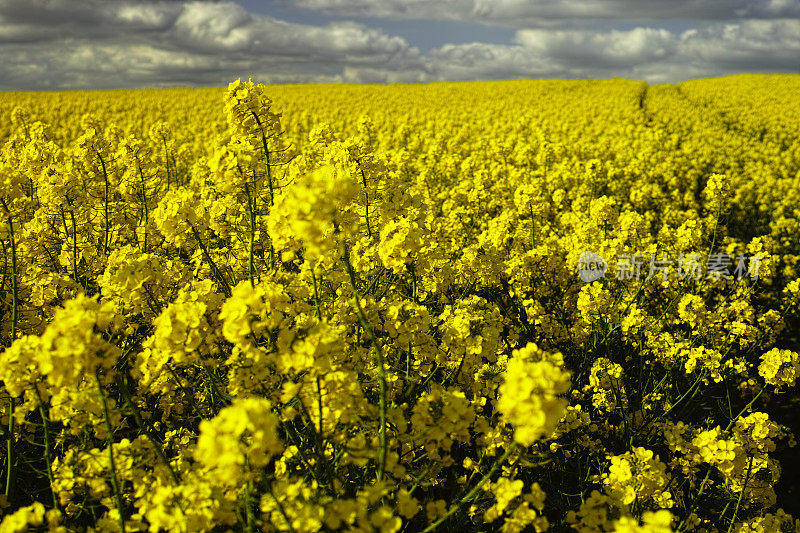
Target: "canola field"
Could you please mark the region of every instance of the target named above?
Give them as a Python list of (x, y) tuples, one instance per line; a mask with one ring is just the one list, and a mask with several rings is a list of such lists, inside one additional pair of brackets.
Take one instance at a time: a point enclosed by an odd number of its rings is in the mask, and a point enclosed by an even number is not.
[(236, 80), (228, 88), (0, 94), (0, 465), (0, 531), (293, 531), (407, 532), (428, 531), (717, 532), (799, 532), (795, 430), (799, 429), (800, 311), (800, 76), (751, 75), (654, 86), (634, 81), (521, 81), (382, 86), (266, 86)]

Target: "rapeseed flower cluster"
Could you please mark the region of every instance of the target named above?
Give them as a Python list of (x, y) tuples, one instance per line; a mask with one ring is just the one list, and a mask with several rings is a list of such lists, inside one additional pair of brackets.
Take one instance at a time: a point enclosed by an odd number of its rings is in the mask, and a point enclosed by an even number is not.
[[(791, 414), (800, 368), (800, 135), (800, 81), (791, 77), (745, 76), (656, 86), (626, 81), (526, 81), (406, 86), (269, 86), (237, 80), (226, 88), (100, 93), (7, 93), (0, 106), (0, 322), (0, 531), (402, 531), (755, 532), (800, 531), (782, 484), (799, 476), (783, 458), (795, 444)], [(577, 274), (584, 251), (596, 258), (601, 275), (587, 282)]]

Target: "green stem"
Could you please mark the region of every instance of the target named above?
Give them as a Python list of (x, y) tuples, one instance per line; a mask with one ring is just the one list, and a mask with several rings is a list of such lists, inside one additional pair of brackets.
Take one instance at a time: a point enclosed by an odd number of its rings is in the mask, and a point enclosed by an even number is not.
[[(18, 317), (18, 297), (17, 274), (16, 247), (13, 219), (11, 213), (4, 199), (0, 199), (7, 214), (7, 221), (10, 237), (10, 241), (12, 265), (11, 269), (12, 293), (12, 313), (11, 336), (11, 345), (17, 337)], [(11, 497), (13, 480), (13, 449), (14, 427), (14, 398), (9, 398), (9, 415), (7, 443), (7, 470), (5, 492), (7, 500)]]
[(267, 183), (268, 181), (270, 207), (274, 205), (274, 193), (271, 172), (270, 152), (269, 152), (267, 140), (266, 136), (264, 132), (264, 128), (257, 113), (253, 112), (252, 114), (259, 128), (265, 157)]
[(317, 282), (313, 266), (313, 264), (310, 269), (312, 280), (314, 292), (315, 304), (315, 312), (317, 319), (321, 321), (322, 318), (320, 306), (320, 298), (319, 296)]
[(694, 499), (691, 507), (685, 518), (681, 522), (676, 529), (676, 533), (682, 532), (684, 526), (689, 518), (695, 511), (704, 492), (706, 484), (710, 476), (712, 469), (710, 465), (701, 483), (698, 493)]
[(275, 502), (278, 509), (280, 513), (286, 522), (288, 528), (289, 528), (290, 532), (295, 533), (295, 530), (292, 525), (291, 521), (288, 516), (282, 504), (277, 498), (274, 493), (271, 484), (267, 483), (268, 492)]
[(411, 274), (412, 282), (412, 301), (417, 304), (418, 294), (418, 283), (414, 261), (409, 264), (409, 269)]
[(140, 162), (137, 155), (136, 159), (142, 187), (142, 197), (144, 217), (143, 240), (143, 253), (147, 253), (147, 228), (149, 219), (147, 192), (146, 182)]
[[(245, 533), (253, 533), (255, 529), (255, 518), (253, 510), (252, 483), (248, 478), (245, 488), (245, 512), (246, 520)], [(245, 455), (245, 465), (249, 467), (249, 463)]]
[(104, 252), (107, 256), (109, 252), (110, 230), (109, 196), (109, 181), (106, 166), (101, 154), (96, 149), (95, 151), (101, 164), (104, 178), (104, 216), (105, 220), (104, 235)]
[[(691, 514), (695, 511), (704, 492), (706, 483), (710, 475), (712, 468), (710, 467), (701, 483), (699, 492), (695, 498), (689, 513), (679, 525), (675, 532), (681, 532), (685, 524)], [(735, 423), (752, 405), (760, 396), (764, 389), (761, 389), (757, 395), (732, 419), (724, 431), (728, 431)]]
[[(689, 388), (665, 411), (661, 414), (657, 416), (654, 412), (642, 425), (643, 427), (648, 426), (654, 421), (659, 419), (663, 419), (681, 403), (695, 388), (706, 375), (706, 371), (705, 369), (700, 372), (698, 376)], [(650, 429), (645, 437), (649, 440), (650, 434)], [(669, 376), (666, 374), (659, 385)], [(656, 390), (658, 390), (657, 386)]]
[(7, 443), (7, 470), (5, 492), (7, 502), (11, 498), (13, 478), (13, 446), (14, 424), (14, 398), (9, 398), (9, 417)]
[(422, 533), (427, 533), (435, 531), (441, 525), (453, 515), (474, 499), (483, 486), (516, 449), (516, 443), (512, 443), (502, 456), (496, 461), (492, 467), (474, 487), (462, 498), (448, 512), (426, 528)]
[(5, 200), (0, 199), (7, 214), (7, 222), (8, 226), (11, 252), (11, 271), (12, 293), (12, 311), (11, 340), (12, 344), (16, 338), (19, 317), (18, 300), (17, 265), (15, 231), (12, 217)]
[(367, 320), (360, 303), (360, 297), (357, 290), (354, 270), (349, 260), (349, 254), (346, 248), (343, 257), (343, 261), (347, 270), (349, 282), (353, 297), (354, 305), (358, 315), (360, 324), (369, 336), (376, 355), (376, 364), (378, 368), (379, 380), (379, 402), (380, 416), (379, 439), (379, 454), (377, 476), (377, 482), (382, 480), (386, 462), (387, 450), (386, 432), (387, 410), (386, 404), (387, 398), (387, 383), (384, 357), (381, 345), (374, 331)]
[(406, 366), (405, 370), (406, 382), (408, 383), (410, 379), (410, 374), (412, 355), (412, 344), (410, 340), (408, 344), (408, 349), (406, 359)]
[[(317, 376), (316, 381), (318, 396), (319, 423), (319, 428), (318, 433), (321, 447), (323, 440), (323, 401), (322, 396), (321, 385), (319, 376)], [(324, 453), (324, 449), (320, 449), (320, 453)]]
[(206, 259), (209, 263), (215, 276), (222, 287), (225, 296), (229, 298), (231, 295), (231, 289), (228, 283), (225, 279), (210, 255), (201, 237), (194, 226), (190, 224), (190, 228), (202, 251)]
[(49, 422), (49, 418), (45, 412), (45, 406), (37, 386), (33, 385), (38, 399), (38, 408), (42, 420), (44, 436), (44, 454), (47, 465), (47, 471), (54, 508), (59, 509), (58, 501), (54, 489), (54, 478), (52, 470), (52, 462), (50, 454), (50, 441), (48, 424)]
[(102, 407), (107, 433), (109, 456), (109, 463), (111, 474), (111, 480), (119, 517), (121, 532), (125, 533), (125, 521), (122, 498), (119, 482), (117, 476), (113, 451), (113, 429), (111, 425), (107, 402), (103, 390), (100, 378), (99, 369), (95, 371), (96, 384), (98, 388), (98, 392)]
[(72, 227), (73, 246), (72, 253), (73, 271), (75, 280), (78, 281), (77, 264), (77, 227), (73, 210), (70, 210), (70, 216)]
[(735, 423), (746, 411), (750, 409), (755, 402), (761, 395), (765, 389), (762, 388), (754, 397), (729, 423), (725, 430), (726, 431), (730, 430)]
[[(75, 218), (74, 211), (71, 200), (67, 197), (67, 202), (70, 207), (70, 211), (69, 211), (72, 228), (72, 257), (73, 277), (76, 283), (83, 285), (80, 283), (77, 270), (77, 226)], [(63, 216), (63, 209), (62, 211), (62, 218)]]
[[(308, 472), (310, 472), (317, 484), (327, 490), (329, 488), (320, 479), (320, 477), (317, 473), (316, 469), (312, 466), (301, 446), (301, 442), (296, 439), (292, 433), (288, 431), (289, 425), (284, 426), (288, 429), (286, 433), (290, 441), (297, 449), (301, 461)], [(307, 412), (301, 401), (299, 402), (307, 416)], [(292, 427), (295, 433), (300, 433), (296, 428)], [(313, 429), (313, 421), (308, 417), (312, 427)]]
[[(63, 206), (59, 206), (60, 210), (61, 217), (64, 228), (65, 234), (65, 241), (69, 239), (70, 233), (66, 218), (65, 212), (64, 211)], [(77, 273), (77, 269), (74, 254), (72, 260), (73, 274), (73, 278), (76, 284), (78, 284)]]
[(247, 203), (249, 214), (249, 236), (248, 259), (248, 274), (251, 287), (255, 287), (254, 278), (254, 254), (253, 254), (255, 234), (255, 187), (252, 196), (249, 190), (247, 183), (244, 183), (244, 188), (247, 198)]
[(193, 410), (197, 417), (201, 419), (203, 418), (200, 412), (194, 399), (194, 394), (184, 386), (182, 381), (179, 376), (175, 370), (169, 362), (164, 365), (175, 381), (177, 385), (191, 404)]
[(124, 401), (132, 413), (135, 421), (137, 425), (151, 444), (156, 454), (167, 468), (174, 484), (178, 485), (179, 481), (175, 472), (165, 454), (161, 445), (147, 429), (144, 424), (138, 409), (131, 399), (130, 392), (121, 377), (117, 377), (117, 381), (118, 387), (122, 394)]
[(536, 247), (535, 234), (535, 221), (533, 209), (532, 204), (529, 207), (530, 211), (531, 221), (531, 228), (530, 232), (531, 232), (532, 247)]
[(753, 456), (749, 457), (748, 467), (744, 483), (741, 491), (738, 498), (736, 506), (734, 510), (733, 516), (726, 533), (730, 533), (733, 529), (735, 523), (745, 490), (749, 481), (752, 468)]
[(170, 188), (170, 175), (169, 154), (167, 144), (166, 137), (162, 137), (163, 144), (164, 148), (165, 158), (166, 170), (167, 186), (167, 190), (171, 189)]
[(357, 160), (362, 178), (362, 183), (364, 188), (365, 206), (365, 220), (369, 238), (372, 237), (372, 233), (369, 216), (369, 196), (367, 186), (367, 182), (365, 174), (361, 164), (360, 160)]

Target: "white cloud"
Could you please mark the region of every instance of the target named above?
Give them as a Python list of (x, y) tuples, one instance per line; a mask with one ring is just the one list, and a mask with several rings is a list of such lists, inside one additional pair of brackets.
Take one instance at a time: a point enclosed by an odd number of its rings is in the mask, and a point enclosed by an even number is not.
[(715, 25), (704, 29), (687, 31), (680, 38), (680, 53), (682, 57), (714, 66), (720, 69), (736, 69), (757, 70), (762, 69), (785, 72), (797, 72), (800, 67), (800, 21), (747, 21), (740, 24)]
[[(703, 29), (675, 33), (663, 29), (637, 28), (628, 31), (556, 30), (521, 30), (517, 32), (514, 44), (507, 45), (482, 43), (448, 44), (432, 51), (425, 57), (424, 69), (414, 73), (427, 80), (527, 78), (549, 77), (570, 78), (598, 78), (621, 77), (646, 80), (655, 83), (680, 81), (694, 77), (721, 75), (742, 72), (797, 72), (800, 67), (797, 60), (800, 55), (800, 21), (747, 21), (735, 24), (714, 24)], [(366, 77), (371, 80), (380, 79), (379, 73), (372, 68)], [(349, 79), (357, 79), (357, 71), (350, 71)]]
[(517, 33), (516, 41), (529, 53), (548, 57), (565, 66), (574, 67), (615, 68), (627, 68), (647, 62), (659, 61), (673, 54), (677, 46), (676, 36), (665, 29), (637, 28), (629, 31), (619, 31), (599, 32), (576, 30), (522, 30)]
[[(150, 2), (83, 0), (0, 0), (0, 89), (88, 88), (191, 85), (223, 85), (239, 76), (267, 82), (335, 81), (381, 83), (537, 77), (625, 77), (658, 82), (678, 81), (693, 77), (745, 72), (798, 72), (800, 68), (800, 20), (753, 20), (701, 24), (697, 28), (680, 32), (654, 27), (603, 31), (584, 27), (519, 29), (509, 44), (477, 42), (447, 44), (423, 53), (404, 39), (358, 23), (343, 21), (321, 25), (297, 24), (250, 12), (232, 2)], [(470, 2), (475, 13), (512, 13), (524, 3), (512, 0)], [(613, 0), (561, 0), (555, 4), (568, 5), (574, 11)], [(795, 5), (787, 0), (755, 3), (777, 12)], [(443, 3), (454, 9), (467, 0), (449, 0)], [(413, 1), (387, 0), (407, 7)], [(667, 0), (666, 4), (679, 5), (679, 0)]]
[(685, 20), (724, 21), (752, 18), (800, 18), (800, 0), (544, 0), (283, 0), (283, 3), (315, 11), (320, 11), (341, 16), (412, 19), (438, 19), (466, 21), (523, 28), (562, 26), (573, 26), (578, 22), (591, 23), (599, 19), (648, 21)]
[(183, 84), (190, 85), (222, 85), (237, 77), (264, 73), (263, 81), (276, 81), (341, 80), (346, 67), (356, 65), (366, 68), (379, 66), (399, 71), (420, 63), (420, 52), (401, 38), (352, 22), (339, 22), (321, 26), (296, 24), (249, 12), (234, 2), (153, 2), (149, 3), (88, 1), (73, 3), (62, 0), (0, 0), (0, 88), (112, 87)]

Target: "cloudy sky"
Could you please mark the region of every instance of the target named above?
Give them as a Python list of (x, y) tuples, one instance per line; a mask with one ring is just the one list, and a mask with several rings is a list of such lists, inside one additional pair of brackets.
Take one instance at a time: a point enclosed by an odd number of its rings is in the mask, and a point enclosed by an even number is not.
[(218, 1), (92, 0), (0, 0), (0, 90), (169, 86), (221, 86), (239, 77), (265, 82), (333, 82), (376, 83), (523, 78), (594, 78), (623, 77), (656, 83), (743, 72), (800, 72), (800, 0), (222, 0)]

